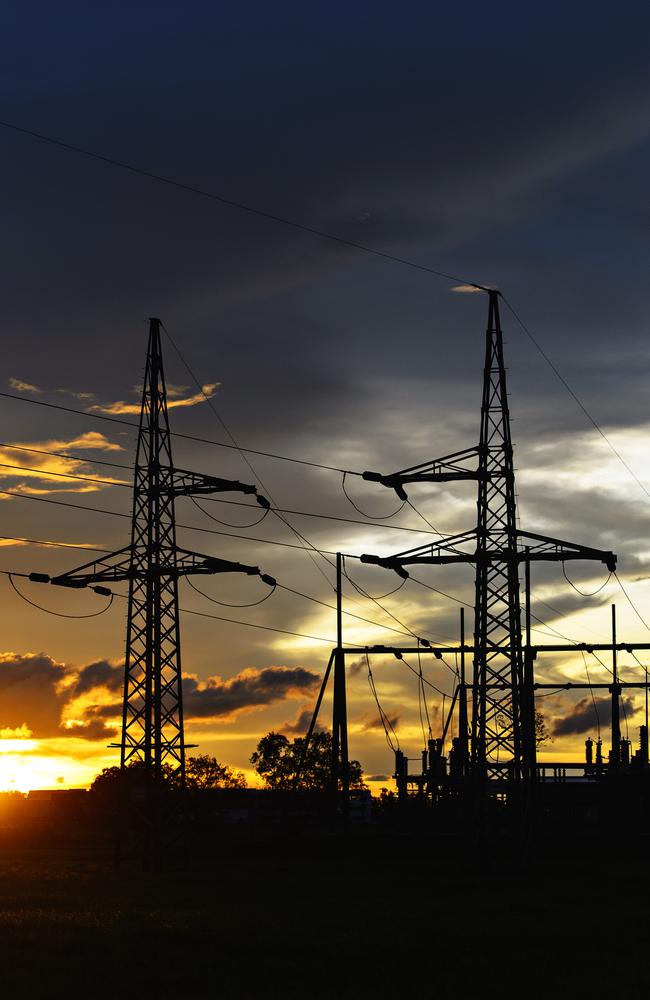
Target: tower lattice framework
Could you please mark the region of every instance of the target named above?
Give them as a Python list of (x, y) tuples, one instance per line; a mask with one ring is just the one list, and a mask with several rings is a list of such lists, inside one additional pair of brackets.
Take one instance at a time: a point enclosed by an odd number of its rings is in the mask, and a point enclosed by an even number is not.
[(178, 610), (178, 579), (174, 475), (165, 380), (163, 371), (159, 321), (150, 321), (150, 328), (135, 465), (130, 555), (131, 569), (129, 584), (121, 749), (121, 767), (139, 759), (159, 778), (166, 763), (184, 779), (185, 757), (181, 670), (180, 628)]
[(462, 764), (466, 772), (486, 777), (534, 778), (536, 758), (534, 694), (530, 651), (522, 646), (521, 621), (520, 568), (522, 563), (586, 560), (602, 561), (612, 572), (617, 562), (614, 553), (523, 530), (517, 527), (515, 476), (498, 290), (483, 288), (489, 299), (479, 441), (478, 445), (395, 473), (365, 472), (363, 478), (393, 489), (402, 500), (407, 500), (407, 484), (477, 480), (478, 486), (476, 527), (454, 536), (447, 537), (392, 556), (361, 555), (361, 561), (390, 568), (403, 577), (410, 575), (406, 567), (463, 563), (475, 565), (474, 669), (472, 690), (471, 737), (461, 732), (461, 747), (470, 747)]
[(498, 294), (490, 291), (478, 454), (478, 487), (476, 545), (474, 668), (472, 730), (472, 761), (483, 768), (489, 760), (506, 757), (518, 768), (526, 741), (522, 732), (523, 670), (515, 476)]
[(54, 578), (36, 574), (40, 581), (72, 588), (90, 587), (104, 594), (112, 593), (105, 584), (128, 581), (128, 603), (121, 740), (118, 745), (122, 769), (135, 762), (142, 766), (145, 786), (154, 787), (171, 778), (174, 785), (183, 787), (185, 776), (185, 752), (178, 591), (180, 577), (235, 572), (258, 576), (271, 587), (275, 585), (273, 578), (262, 573), (259, 568), (194, 552), (179, 546), (176, 539), (175, 499), (180, 496), (197, 496), (233, 491), (255, 495), (256, 501), (267, 510), (270, 503), (252, 485), (180, 469), (173, 465), (167, 398), (161, 347), (160, 320), (152, 317), (150, 325), (134, 473), (131, 543), (127, 546)]

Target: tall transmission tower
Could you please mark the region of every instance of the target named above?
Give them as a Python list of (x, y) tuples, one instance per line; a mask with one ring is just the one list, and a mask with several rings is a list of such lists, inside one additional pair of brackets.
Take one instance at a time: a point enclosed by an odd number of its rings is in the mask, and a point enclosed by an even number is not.
[(473, 731), (472, 745), (475, 763), (482, 765), (503, 752), (517, 764), (523, 759), (526, 766), (532, 763), (527, 757), (534, 752), (534, 741), (529, 745), (528, 723), (523, 678), (518, 547), (514, 465), (498, 294), (490, 291), (478, 454), (478, 491), (476, 540), (475, 629), (474, 697), (476, 702), (472, 723)]
[(261, 507), (268, 509), (270, 503), (258, 493), (255, 486), (176, 468), (173, 464), (167, 398), (161, 348), (160, 319), (151, 318), (134, 475), (131, 539), (129, 546), (54, 578), (40, 577), (41, 581), (72, 588), (92, 587), (108, 595), (107, 583), (128, 582), (128, 605), (121, 736), (119, 746), (121, 769), (135, 762), (141, 766), (146, 793), (152, 849), (160, 850), (160, 789), (167, 784), (185, 787), (185, 743), (182, 693), (181, 648), (178, 597), (179, 578), (186, 576), (234, 572), (258, 576), (271, 587), (276, 582), (256, 567), (200, 554), (177, 546), (174, 502), (177, 497), (205, 495), (230, 491), (253, 494)]
[(476, 479), (478, 484), (477, 521), (475, 529), (387, 557), (365, 554), (360, 560), (395, 570), (401, 577), (408, 577), (407, 566), (467, 563), (475, 565), (474, 671), (472, 688), (471, 759), (464, 762), (465, 767), (479, 777), (534, 778), (536, 759), (533, 672), (525, 669), (529, 652), (522, 644), (520, 584), (520, 565), (525, 562), (528, 581), (530, 562), (541, 561), (595, 560), (603, 562), (613, 572), (617, 561), (613, 553), (521, 530), (517, 526), (515, 476), (498, 291), (485, 289), (488, 296), (488, 315), (479, 442), (477, 446), (389, 475), (366, 471), (364, 478), (394, 489), (400, 498), (406, 499), (405, 484)]

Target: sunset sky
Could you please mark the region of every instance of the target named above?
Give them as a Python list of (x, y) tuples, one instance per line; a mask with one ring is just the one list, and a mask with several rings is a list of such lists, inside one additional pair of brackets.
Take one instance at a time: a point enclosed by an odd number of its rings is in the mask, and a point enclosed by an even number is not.
[[(650, 136), (647, 4), (625, 3), (596, 14), (593, 4), (465, 4), (455, 10), (422, 3), (241, 4), (131, 4), (122, 8), (78, 3), (13, 5), (2, 13), (1, 120), (453, 275), (499, 287), (605, 433), (601, 437), (506, 308), (503, 313), (522, 527), (617, 552), (620, 578), (650, 624), (650, 439), (647, 246)], [(202, 395), (167, 340), (164, 345), (173, 430), (217, 441), (227, 440), (205, 394), (243, 446), (341, 468), (391, 472), (478, 443), (486, 297), (452, 292), (455, 282), (347, 248), (0, 127), (3, 227), (1, 389), (21, 398), (79, 409), (80, 415), (0, 397), (0, 491), (0, 526), (0, 570), (55, 574), (92, 558), (82, 547), (114, 550), (128, 543), (129, 514), (135, 431), (97, 416), (137, 420), (150, 315), (160, 316), (204, 387)], [(118, 597), (105, 615), (73, 621), (38, 610), (20, 598), (0, 576), (0, 790), (87, 785), (100, 768), (115, 762), (126, 606)], [(219, 607), (181, 584), (187, 739), (251, 777), (249, 756), (269, 729), (302, 735), (336, 631), (333, 610), (282, 589), (256, 608)], [(256, 483), (281, 509), (359, 520), (365, 525), (288, 513), (287, 519), (320, 550), (389, 554), (431, 539), (414, 509), (375, 522), (358, 514), (342, 493), (340, 473), (252, 455), (253, 473), (237, 451), (175, 438), (173, 455), (179, 467)], [(260, 509), (204, 502), (217, 524), (185, 498), (177, 506), (181, 546), (259, 566), (286, 587), (331, 606), (334, 599), (332, 565), (304, 554), (294, 533), (274, 515), (248, 529)], [(616, 602), (621, 640), (648, 642), (650, 636), (613, 577), (594, 598), (582, 598), (552, 565), (533, 571), (538, 642), (552, 641), (553, 629), (571, 639), (609, 641), (610, 604)], [(350, 750), (379, 787), (394, 768), (368, 684), (365, 662), (349, 663)], [(417, 686), (405, 666), (386, 656), (372, 661), (377, 690), (405, 751), (415, 758), (422, 745)], [(459, 604), (410, 582), (382, 603), (414, 632), (435, 641), (457, 641)], [(591, 700), (567, 692), (539, 703), (555, 736), (548, 756), (576, 755), (597, 728)], [(411, 489), (416, 508), (445, 533), (467, 530), (476, 522), (476, 491), (472, 484)], [(345, 640), (361, 645), (402, 640), (399, 624), (347, 585), (344, 608), (378, 624), (345, 618)], [(63, 592), (16, 580), (28, 600), (65, 615), (93, 614), (107, 602), (96, 594)], [(258, 579), (221, 576), (200, 580), (206, 595), (235, 605), (255, 602), (267, 592)], [(470, 566), (420, 570), (418, 577), (462, 601), (473, 602)], [(381, 517), (396, 509), (395, 495), (352, 477), (345, 485), (361, 510)], [(537, 660), (538, 680), (585, 679), (585, 660), (575, 655)], [(351, 578), (373, 595), (383, 595), (399, 582), (390, 572), (350, 561)], [(603, 566), (569, 564), (568, 576), (584, 592), (596, 591), (608, 576)], [(444, 664), (425, 662), (427, 679), (450, 695), (454, 680)], [(644, 715), (643, 695), (624, 700), (632, 742)], [(642, 680), (644, 669), (627, 654), (620, 661), (623, 678)], [(439, 731), (443, 699), (430, 691), (432, 729)], [(606, 667), (588, 656), (591, 681), (607, 682)], [(602, 700), (598, 713), (608, 747), (608, 704)], [(105, 513), (46, 503), (43, 499), (76, 503)], [(79, 550), (14, 538), (82, 546)]]

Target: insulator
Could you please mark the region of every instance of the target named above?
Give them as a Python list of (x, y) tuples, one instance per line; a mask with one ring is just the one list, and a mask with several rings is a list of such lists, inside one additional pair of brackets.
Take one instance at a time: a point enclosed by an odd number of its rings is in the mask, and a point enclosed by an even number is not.
[(28, 577), (31, 582), (45, 583), (49, 583), (50, 579), (49, 575), (40, 573), (30, 573)]

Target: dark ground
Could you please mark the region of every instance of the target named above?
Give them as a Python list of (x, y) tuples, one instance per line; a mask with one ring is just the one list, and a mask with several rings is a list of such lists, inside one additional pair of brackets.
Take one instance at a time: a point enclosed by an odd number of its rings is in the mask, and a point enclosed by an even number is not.
[(299, 840), (232, 832), (215, 839), (208, 856), (190, 870), (153, 874), (134, 869), (114, 872), (107, 850), (5, 846), (0, 847), (0, 977), (4, 996), (55, 997), (301, 998), (378, 997), (640, 997), (648, 991), (647, 900), (650, 884), (648, 860), (639, 844), (627, 855), (623, 836), (613, 861), (603, 862), (601, 851), (593, 845), (556, 846), (526, 872), (513, 870), (505, 861), (482, 873), (471, 864), (471, 851), (437, 839), (381, 837), (356, 831), (347, 842), (313, 835)]

